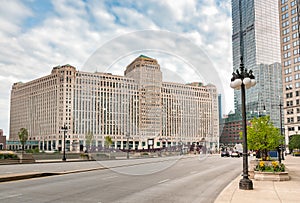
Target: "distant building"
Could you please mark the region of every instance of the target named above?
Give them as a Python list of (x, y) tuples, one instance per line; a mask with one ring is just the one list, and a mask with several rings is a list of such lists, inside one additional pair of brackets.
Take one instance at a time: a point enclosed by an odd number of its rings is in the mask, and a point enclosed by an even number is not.
[(106, 73), (95, 72), (95, 73), (77, 71), (74, 66), (68, 65), (53, 67), (51, 74), (26, 83), (15, 83), (12, 88), (11, 95), (10, 122), (10, 141), (18, 140), (17, 134), (20, 128), (24, 127), (28, 129), (29, 135), (29, 141), (38, 141), (40, 150), (63, 150), (63, 134), (60, 128), (65, 124), (68, 129), (66, 139), (66, 151), (82, 151), (85, 146), (85, 135), (90, 132), (95, 136), (92, 143), (96, 147), (103, 147), (106, 135), (113, 139), (113, 148), (125, 149), (128, 140), (130, 149), (157, 148), (178, 145), (182, 143), (187, 144), (198, 142), (206, 142), (206, 146), (217, 149), (219, 142), (219, 129), (217, 89), (214, 85), (205, 85), (201, 83), (181, 84), (162, 81), (162, 73), (157, 60), (141, 55), (128, 65), (125, 71), (125, 76), (119, 76)]
[(4, 130), (0, 129), (0, 150), (2, 150), (6, 149), (6, 136), (4, 136), (3, 131)]
[(230, 114), (225, 118), (223, 118), (221, 123), (220, 126), (220, 145), (229, 146), (233, 146), (236, 144), (242, 143), (242, 139), (240, 139), (240, 133), (242, 130), (242, 118), (240, 112), (239, 114), (233, 113), (234, 114)]
[[(224, 117), (220, 123), (220, 146), (228, 146), (233, 147), (237, 144), (242, 144), (243, 140), (241, 138), (241, 134), (239, 134), (243, 131), (242, 120), (242, 116), (241, 112), (237, 112), (235, 113), (231, 113)], [(265, 112), (260, 113), (254, 112), (256, 113), (247, 113), (246, 117), (247, 123), (247, 125), (250, 124), (249, 121), (255, 117), (259, 117), (265, 115), (266, 115)]]

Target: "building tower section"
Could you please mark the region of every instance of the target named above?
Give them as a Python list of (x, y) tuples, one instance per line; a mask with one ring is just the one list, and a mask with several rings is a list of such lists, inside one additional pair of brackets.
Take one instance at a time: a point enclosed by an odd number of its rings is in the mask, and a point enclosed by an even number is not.
[(160, 70), (160, 66), (156, 60), (143, 55), (138, 56), (132, 63), (128, 65), (125, 71), (125, 77), (131, 78), (135, 80), (138, 85), (139, 95), (139, 103), (140, 107), (139, 112), (139, 122), (140, 136), (147, 138), (152, 138), (160, 136), (161, 132), (161, 116), (162, 108), (161, 99), (162, 77), (162, 73)]

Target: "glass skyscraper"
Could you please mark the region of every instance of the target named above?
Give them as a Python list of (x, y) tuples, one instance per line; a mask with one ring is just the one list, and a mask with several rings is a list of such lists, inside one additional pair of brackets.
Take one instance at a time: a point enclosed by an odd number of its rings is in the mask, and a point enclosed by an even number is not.
[[(282, 93), (281, 68), (279, 21), (278, 2), (273, 0), (232, 0), (232, 30), (233, 70), (236, 71), (240, 66), (241, 49), (243, 51), (243, 60), (245, 67), (249, 70), (251, 69), (257, 81), (257, 85), (254, 87), (246, 90), (246, 103), (247, 113), (251, 113), (259, 115), (270, 115), (271, 119), (276, 127), (280, 127), (280, 120), (279, 101), (282, 100)], [(235, 105), (235, 110), (238, 114), (240, 112), (241, 104), (240, 91), (236, 89), (234, 93)], [(242, 43), (240, 38), (241, 34), (242, 31)], [(242, 21), (240, 24), (240, 13)]]

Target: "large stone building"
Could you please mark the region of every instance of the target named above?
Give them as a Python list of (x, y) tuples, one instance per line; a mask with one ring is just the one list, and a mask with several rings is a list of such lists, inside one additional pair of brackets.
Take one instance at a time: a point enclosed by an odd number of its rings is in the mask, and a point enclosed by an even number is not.
[(299, 1), (295, 0), (279, 0), (279, 10), (281, 45), (282, 74), (283, 80), (283, 92), (284, 100), (283, 104), (284, 114), (285, 138), (286, 146), (288, 146), (290, 136), (295, 134), (299, 134), (300, 130), (300, 58), (299, 35)]
[(66, 149), (72, 151), (84, 150), (86, 140), (85, 136), (88, 132), (93, 134), (92, 144), (97, 147), (103, 147), (106, 135), (113, 139), (113, 148), (125, 149), (128, 139), (130, 148), (138, 149), (157, 148), (168, 146), (174, 146), (182, 143), (189, 144), (196, 142), (206, 142), (206, 146), (214, 149), (218, 147), (219, 139), (219, 128), (217, 91), (214, 85), (204, 86), (200, 83), (182, 84), (162, 81), (162, 74), (159, 63), (154, 59), (141, 55), (128, 65), (125, 71), (125, 76), (119, 76), (106, 73), (95, 72), (95, 73), (77, 71), (74, 67), (67, 65), (54, 67), (50, 75), (25, 83), (15, 83), (12, 88), (11, 95), (10, 124), (10, 141), (18, 140), (17, 134), (20, 128), (24, 127), (28, 129), (30, 140), (39, 142), (39, 148), (45, 150), (63, 150), (63, 139), (62, 126), (67, 125)]
[[(240, 58), (242, 54), (245, 68), (253, 71), (253, 74), (257, 82), (257, 85), (247, 90), (246, 91), (246, 107), (248, 113), (255, 113), (265, 111), (268, 116), (269, 114), (272, 121), (276, 127), (280, 128), (280, 118), (279, 103), (283, 100), (282, 91), (280, 45), (279, 20), (278, 4), (277, 1), (271, 0), (232, 0), (232, 28), (233, 70), (236, 71), (239, 67), (241, 62)], [(239, 90), (235, 90), (234, 95), (236, 111), (241, 111), (241, 94)], [(240, 14), (242, 20), (240, 23)]]

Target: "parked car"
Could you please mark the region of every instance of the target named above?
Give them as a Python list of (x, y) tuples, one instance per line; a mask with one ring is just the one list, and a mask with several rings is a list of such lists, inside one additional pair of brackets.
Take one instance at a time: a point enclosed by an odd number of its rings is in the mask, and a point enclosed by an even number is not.
[(229, 157), (230, 155), (228, 151), (222, 151), (221, 153), (221, 157)]
[(231, 153), (231, 157), (240, 157), (240, 153), (238, 151), (234, 151)]

